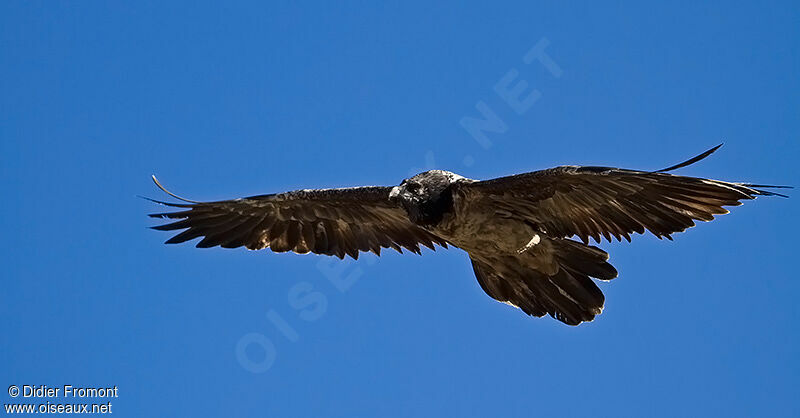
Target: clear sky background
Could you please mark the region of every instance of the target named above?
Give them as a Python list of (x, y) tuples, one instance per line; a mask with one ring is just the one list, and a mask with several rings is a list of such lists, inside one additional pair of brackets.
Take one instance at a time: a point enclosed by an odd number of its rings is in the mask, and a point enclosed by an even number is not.
[[(0, 147), (2, 158), (2, 291), (0, 295), (0, 398), (9, 403), (8, 384), (119, 386), (119, 398), (112, 400), (115, 416), (799, 416), (800, 361), (797, 193), (791, 199), (762, 198), (667, 241), (638, 235), (632, 244), (603, 244), (621, 277), (601, 286), (607, 297), (605, 311), (592, 323), (570, 328), (550, 318), (535, 319), (491, 299), (480, 290), (465, 254), (459, 250), (363, 257), (359, 262), (330, 263), (326, 257), (161, 245), (170, 235), (146, 229), (156, 223), (144, 215), (163, 209), (135, 196), (164, 197), (148, 179), (154, 173), (174, 192), (203, 201), (311, 187), (398, 183), (411, 172), (437, 167), (480, 179), (566, 164), (609, 165), (640, 169), (662, 169), (725, 141), (718, 154), (679, 173), (730, 180), (799, 185), (800, 133), (800, 9), (796, 2), (642, 5), (637, 2), (466, 4), (459, 2), (348, 2), (343, 5), (291, 2), (84, 2), (6, 1), (0, 4)], [(518, 114), (494, 89), (508, 73), (540, 93), (539, 99)], [(486, 133), (490, 143), (479, 144), (459, 123), (465, 117), (479, 117), (478, 102), (502, 119), (506, 132)], [(310, 292), (326, 304), (303, 314), (289, 303), (291, 292)], [(537, 43), (556, 66), (522, 59)], [(350, 277), (350, 286), (343, 292), (335, 285)]]

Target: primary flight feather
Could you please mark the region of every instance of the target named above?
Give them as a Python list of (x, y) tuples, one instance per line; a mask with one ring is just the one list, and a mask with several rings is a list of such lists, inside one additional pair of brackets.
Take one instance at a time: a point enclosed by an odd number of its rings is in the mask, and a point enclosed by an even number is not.
[(672, 170), (689, 165), (713, 153), (719, 146), (685, 162), (659, 171), (639, 171), (605, 167), (566, 166), (484, 181), (471, 180), (447, 171), (433, 170), (418, 174), (393, 187), (374, 186), (336, 189), (303, 190), (213, 202), (194, 202), (169, 193), (153, 178), (160, 189), (184, 203), (155, 202), (180, 210), (149, 215), (176, 221), (152, 228), (163, 231), (184, 230), (165, 242), (180, 243), (202, 237), (196, 247), (245, 247), (252, 250), (268, 248), (276, 252), (312, 253), (357, 259), (360, 252), (380, 253), (383, 248), (420, 253), (420, 244), (435, 250), (435, 245), (460, 247), (469, 254), (479, 285), (490, 297), (517, 307), (529, 315), (540, 317), (547, 314), (571, 326), (593, 319), (603, 308), (604, 296), (592, 279), (609, 280), (617, 277), (617, 270), (607, 262), (609, 254), (589, 243), (590, 237), (599, 243), (602, 238), (631, 241), (631, 234), (649, 231), (656, 236), (672, 239), (670, 235), (728, 212), (723, 206), (735, 206), (758, 196), (784, 195), (762, 189), (780, 187), (729, 182), (668, 174)]

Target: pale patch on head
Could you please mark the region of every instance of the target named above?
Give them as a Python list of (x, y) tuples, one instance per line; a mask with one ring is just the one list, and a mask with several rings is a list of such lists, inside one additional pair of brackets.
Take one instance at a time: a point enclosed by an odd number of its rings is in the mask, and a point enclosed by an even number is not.
[(418, 174), (419, 175), (431, 174), (444, 177), (451, 183), (461, 180), (469, 180), (462, 176), (452, 172), (444, 170), (430, 170), (425, 172)]

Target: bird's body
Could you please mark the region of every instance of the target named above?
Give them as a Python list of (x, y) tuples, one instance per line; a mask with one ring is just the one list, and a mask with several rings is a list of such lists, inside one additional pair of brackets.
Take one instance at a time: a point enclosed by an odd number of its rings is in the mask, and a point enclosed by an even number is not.
[[(477, 180), (467, 179), (447, 171), (433, 170), (412, 177), (393, 189), (389, 196), (400, 199), (412, 220), (416, 220), (419, 226), (469, 254), (479, 283), (485, 292), (495, 299), (520, 308), (530, 315), (541, 316), (548, 312), (565, 323), (575, 324), (592, 319), (603, 310), (604, 296), (590, 278), (610, 279), (616, 277), (617, 271), (607, 262), (608, 255), (599, 249), (561, 237), (550, 237), (534, 218), (527, 217), (512, 205), (506, 208), (502, 201), (504, 193), (496, 197), (481, 190)], [(414, 205), (437, 210), (417, 210)], [(428, 216), (416, 217), (416, 213), (426, 213)], [(416, 195), (424, 196), (423, 200), (417, 200)]]
[[(452, 182), (448, 191), (451, 196), (444, 200), (453, 201), (451, 205), (442, 207), (441, 221), (433, 224), (421, 224), (422, 227), (456, 247), (466, 251), (475, 259), (490, 263), (500, 257), (510, 257), (523, 260), (530, 258), (529, 262), (546, 265), (549, 257), (542, 250), (553, 247), (548, 239), (542, 240), (543, 232), (535, 229), (533, 225), (513, 216), (508, 212), (498, 211), (491, 202), (475, 194), (468, 188), (459, 187), (460, 184), (469, 184), (476, 181), (462, 178)], [(427, 172), (420, 175), (425, 176), (431, 174)]]
[(166, 242), (175, 244), (203, 236), (197, 247), (246, 247), (253, 250), (269, 248), (276, 252), (292, 251), (358, 258), (359, 252), (370, 251), (379, 255), (383, 247), (420, 253), (420, 244), (433, 249), (435, 245), (459, 247), (469, 253), (479, 285), (490, 297), (520, 308), (530, 316), (550, 315), (571, 326), (593, 319), (603, 308), (604, 296), (592, 279), (609, 280), (617, 276), (617, 270), (607, 262), (609, 254), (589, 244), (589, 239), (630, 240), (630, 234), (649, 231), (661, 239), (692, 226), (696, 220), (709, 221), (717, 214), (728, 213), (722, 206), (731, 206), (759, 195), (778, 195), (759, 188), (773, 187), (678, 176), (665, 173), (700, 160), (715, 151), (717, 147), (684, 163), (654, 172), (627, 170), (605, 167), (566, 166), (485, 181), (470, 180), (454, 173), (435, 169), (416, 175), (393, 187), (372, 186), (340, 189), (307, 190), (213, 202), (159, 203), (185, 210), (150, 215), (180, 220), (153, 228), (158, 230), (185, 230)]

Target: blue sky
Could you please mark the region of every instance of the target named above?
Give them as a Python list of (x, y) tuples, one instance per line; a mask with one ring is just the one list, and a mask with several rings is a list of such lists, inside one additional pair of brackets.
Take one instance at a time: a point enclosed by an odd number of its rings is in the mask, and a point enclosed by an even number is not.
[[(168, 235), (145, 228), (155, 224), (144, 215), (160, 209), (135, 195), (162, 197), (148, 178), (154, 173), (173, 191), (194, 199), (213, 200), (310, 187), (398, 183), (411, 172), (437, 167), (481, 179), (571, 163), (658, 170), (725, 141), (718, 154), (680, 173), (721, 179), (799, 185), (800, 111), (800, 7), (793, 2), (658, 5), (629, 2), (562, 4), (535, 2), (466, 5), (460, 2), (348, 2), (344, 5), (285, 2), (79, 2), (9, 1), (0, 4), (0, 126), (4, 204), (0, 209), (4, 274), (0, 303), (0, 385), (119, 386), (114, 416), (665, 416), (798, 416), (800, 349), (797, 266), (798, 197), (752, 201), (712, 223), (699, 225), (669, 242), (642, 235), (631, 244), (603, 244), (621, 277), (602, 285), (607, 307), (594, 323), (569, 328), (549, 318), (533, 319), (482, 294), (463, 251), (426, 251), (423, 257), (393, 254), (341, 263), (322, 257), (161, 245)], [(492, 111), (505, 127), (479, 144), (459, 121), (480, 116), (479, 108)], [(494, 89), (506, 75), (539, 97), (514, 110)], [(291, 306), (291, 293), (314, 292), (322, 308), (306, 315)], [(536, 44), (542, 48), (555, 66), (523, 59)]]

